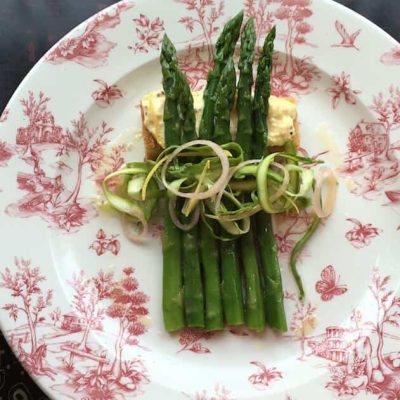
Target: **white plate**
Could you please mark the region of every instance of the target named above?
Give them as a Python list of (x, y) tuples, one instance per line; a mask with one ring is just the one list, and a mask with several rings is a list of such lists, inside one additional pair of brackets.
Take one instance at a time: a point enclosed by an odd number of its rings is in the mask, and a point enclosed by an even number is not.
[[(397, 43), (374, 25), (341, 6), (327, 0), (254, 0), (222, 2), (211, 0), (165, 0), (161, 2), (138, 0), (135, 4), (122, 1), (76, 28), (41, 60), (17, 90), (1, 120), (0, 131), (0, 236), (3, 242), (0, 263), (2, 289), (0, 319), (2, 329), (19, 359), (50, 397), (61, 399), (130, 399), (140, 395), (145, 399), (332, 399), (342, 395), (359, 399), (398, 399), (400, 372), (400, 300), (396, 291), (400, 284), (399, 246), (400, 159), (400, 61)], [(164, 332), (160, 307), (161, 279), (160, 225), (152, 225), (152, 236), (146, 245), (136, 246), (125, 240), (117, 219), (98, 214), (94, 205), (97, 189), (94, 183), (127, 160), (142, 160), (143, 148), (137, 133), (141, 123), (137, 104), (144, 94), (160, 87), (159, 44), (166, 30), (181, 52), (181, 59), (193, 87), (201, 87), (210, 62), (211, 46), (225, 21), (242, 8), (255, 17), (259, 42), (273, 23), (279, 32), (273, 84), (275, 93), (297, 95), (299, 102), (302, 146), (312, 155), (330, 150), (321, 156), (329, 165), (337, 167), (340, 185), (336, 210), (307, 248), (300, 263), (308, 297), (303, 305), (297, 301), (294, 283), (286, 265), (288, 252), (305, 227), (305, 218), (278, 220), (276, 231), (281, 257), (290, 332), (281, 336), (269, 331), (257, 336), (240, 329), (215, 335), (206, 335), (188, 331), (176, 336)], [(141, 310), (135, 325), (122, 318), (126, 306), (106, 296), (112, 282), (134, 282), (130, 294)]]

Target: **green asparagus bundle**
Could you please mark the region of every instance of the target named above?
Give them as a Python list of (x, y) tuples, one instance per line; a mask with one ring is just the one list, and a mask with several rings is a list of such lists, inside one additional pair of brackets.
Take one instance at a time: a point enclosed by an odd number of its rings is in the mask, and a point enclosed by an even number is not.
[[(274, 237), (272, 219), (270, 214), (265, 213), (261, 213), (256, 216), (257, 234), (264, 274), (266, 319), (269, 325), (276, 330), (283, 332), (287, 332), (287, 325), (284, 306), (284, 298), (277, 246)], [(267, 155), (268, 137), (268, 128), (266, 123), (268, 112), (270, 92), (271, 92), (270, 84), (272, 65), (274, 42), (276, 31), (274, 26), (265, 40), (258, 64), (256, 83), (254, 98), (254, 136), (253, 157), (260, 158)]]
[[(243, 149), (243, 155), (245, 160), (250, 159), (251, 155), (251, 145), (253, 132), (252, 105), (253, 66), (256, 37), (254, 26), (254, 22), (251, 17), (247, 22), (244, 28), (241, 39), (241, 49), (239, 65), (240, 75), (238, 85), (237, 109), (238, 125), (236, 140)], [(246, 295), (246, 301), (245, 318), (247, 327), (252, 330), (257, 331), (261, 331), (265, 329), (265, 316), (259, 267), (258, 263), (257, 250), (253, 229), (255, 228), (254, 220), (252, 220), (251, 230), (240, 238), (240, 245), (245, 282), (244, 286)]]

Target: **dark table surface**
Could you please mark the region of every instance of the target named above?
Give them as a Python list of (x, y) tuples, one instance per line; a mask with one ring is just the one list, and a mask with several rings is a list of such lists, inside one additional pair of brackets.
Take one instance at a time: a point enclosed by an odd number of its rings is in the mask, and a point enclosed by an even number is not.
[[(48, 49), (75, 26), (95, 13), (117, 1), (109, 0), (1, 0), (0, 14), (0, 111), (4, 109), (10, 97), (24, 77), (32, 67)], [(25, 373), (0, 334), (0, 400), (43, 400), (47, 398)], [(377, 24), (400, 42), (400, 0), (338, 0), (343, 4), (363, 15)]]

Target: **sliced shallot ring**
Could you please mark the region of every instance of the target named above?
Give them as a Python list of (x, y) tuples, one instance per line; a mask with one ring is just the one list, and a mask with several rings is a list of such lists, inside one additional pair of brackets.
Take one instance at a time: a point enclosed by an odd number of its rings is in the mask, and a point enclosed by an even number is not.
[(230, 171), (225, 184), (223, 186), (219, 192), (216, 198), (215, 205), (215, 213), (217, 213), (220, 207), (223, 195), (224, 195), (226, 187), (228, 186), (230, 181), (232, 178), (236, 173), (238, 171), (245, 166), (252, 164), (255, 164), (261, 161), (258, 159), (251, 159), (253, 160), (248, 160), (243, 162), (239, 164)]
[[(123, 230), (124, 235), (131, 241), (135, 243), (143, 243), (148, 233), (148, 224), (145, 218), (143, 212), (142, 214), (138, 212), (135, 216), (138, 220), (138, 221), (129, 221), (127, 216), (123, 213), (122, 216), (121, 222)], [(138, 225), (139, 221), (142, 226), (142, 230), (138, 234), (132, 230), (131, 225)]]
[[(162, 172), (162, 181), (165, 188), (176, 196), (191, 199), (203, 200), (211, 197), (220, 191), (222, 186), (226, 183), (229, 172), (229, 161), (224, 151), (220, 146), (213, 142), (208, 140), (195, 140), (184, 144), (175, 149), (168, 158), (163, 167)], [(194, 145), (202, 145), (207, 146), (214, 150), (216, 156), (220, 159), (222, 170), (221, 174), (217, 181), (207, 190), (203, 192), (191, 193), (182, 192), (174, 188), (171, 184), (167, 182), (166, 177), (168, 166), (177, 155), (188, 147), (196, 146)]]
[(271, 165), (283, 171), (284, 175), (282, 184), (280, 186), (274, 194), (270, 196), (270, 201), (273, 202), (280, 198), (286, 191), (288, 187), (290, 178), (289, 172), (287, 170), (282, 164), (276, 162), (272, 162)]
[(178, 217), (176, 213), (176, 201), (177, 199), (175, 195), (173, 198), (168, 201), (168, 207), (171, 218), (171, 219), (175, 225), (175, 226), (184, 231), (189, 231), (196, 226), (199, 220), (200, 216), (200, 208), (197, 206), (195, 209), (191, 219), (187, 224), (184, 224), (180, 222)]
[[(320, 218), (325, 218), (329, 216), (332, 212), (335, 204), (337, 192), (337, 180), (333, 170), (326, 167), (321, 167), (318, 171), (316, 178), (316, 182), (315, 189), (313, 195), (313, 205), (316, 215)], [(325, 204), (321, 204), (323, 201), (322, 196), (322, 188), (325, 183), (327, 186), (327, 192), (325, 197), (326, 199)]]

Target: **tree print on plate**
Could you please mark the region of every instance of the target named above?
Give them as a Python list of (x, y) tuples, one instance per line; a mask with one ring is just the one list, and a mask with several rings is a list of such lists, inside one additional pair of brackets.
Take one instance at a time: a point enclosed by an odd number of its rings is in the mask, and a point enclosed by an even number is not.
[(103, 229), (99, 229), (96, 235), (96, 239), (89, 247), (89, 249), (94, 250), (98, 256), (100, 256), (108, 252), (114, 255), (118, 255), (120, 248), (120, 241), (118, 240), (119, 234), (112, 235), (108, 238)]
[(112, 106), (116, 100), (123, 98), (123, 93), (121, 89), (116, 85), (109, 85), (104, 81), (100, 79), (95, 79), (94, 82), (97, 82), (98, 88), (92, 93), (92, 97), (98, 107), (102, 108), (106, 108)]
[(352, 218), (345, 219), (353, 224), (353, 228), (346, 232), (345, 236), (352, 246), (356, 248), (362, 248), (367, 246), (371, 244), (372, 239), (380, 235), (382, 230), (376, 227), (369, 223), (365, 224), (361, 223), (358, 219)]
[(0, 273), (0, 287), (11, 292), (13, 302), (5, 304), (2, 309), (8, 313), (9, 317), (15, 321), (23, 319), (25, 323), (21, 328), (16, 331), (11, 340), (16, 345), (18, 358), (29, 374), (36, 376), (45, 375), (53, 379), (54, 370), (45, 364), (45, 360), (47, 353), (47, 346), (38, 336), (38, 325), (44, 325), (45, 318), (42, 313), (52, 304), (53, 293), (51, 289), (44, 293), (41, 285), (46, 279), (44, 275), (41, 275), (39, 268), (32, 265), (31, 260), (15, 258), (15, 264), (13, 268), (6, 267), (4, 272)]
[(188, 47), (180, 57), (180, 66), (185, 73), (192, 90), (200, 90), (204, 85), (206, 81), (208, 72), (213, 64), (213, 57), (214, 53), (213, 44), (213, 37), (219, 33), (221, 24), (223, 24), (222, 18), (224, 15), (224, 0), (217, 1), (213, 0), (174, 0), (178, 3), (182, 4), (189, 13), (178, 20), (194, 37), (190, 39)]
[(272, 385), (274, 381), (279, 380), (283, 378), (283, 374), (274, 367), (268, 369), (262, 362), (256, 361), (251, 361), (250, 363), (258, 368), (257, 372), (252, 374), (247, 380), (258, 390), (264, 390), (268, 389)]
[(331, 46), (334, 47), (351, 48), (355, 49), (359, 51), (360, 50), (356, 45), (356, 41), (359, 36), (361, 32), (361, 29), (359, 29), (353, 32), (354, 33), (349, 33), (345, 26), (340, 21), (336, 20), (335, 23), (335, 27), (337, 31), (340, 36), (340, 43), (334, 44)]
[(392, 86), (390, 86), (386, 93), (381, 92), (374, 96), (370, 109), (376, 117), (376, 120), (370, 121), (361, 120), (350, 132), (348, 138), (348, 151), (346, 155), (344, 167), (342, 171), (345, 175), (350, 175), (353, 183), (352, 193), (370, 200), (374, 200), (380, 198), (384, 193), (386, 188), (395, 183), (400, 172), (400, 166), (397, 153), (400, 149), (400, 142), (393, 142), (393, 137), (394, 133), (400, 126), (400, 88)]
[(316, 292), (320, 295), (322, 301), (327, 302), (332, 300), (336, 296), (344, 295), (347, 291), (347, 285), (340, 283), (340, 275), (337, 275), (335, 268), (331, 265), (329, 265), (323, 269), (320, 276), (322, 278), (316, 282), (315, 287)]
[[(375, 302), (376, 320), (363, 321), (362, 314), (358, 309), (353, 311), (351, 328), (333, 327), (328, 328), (324, 340), (315, 347), (314, 351), (319, 357), (328, 358), (334, 362), (330, 367), (331, 380), (325, 386), (340, 396), (351, 395), (361, 399), (368, 393), (378, 399), (398, 399), (400, 394), (399, 388), (400, 370), (400, 352), (385, 353), (385, 341), (399, 341), (397, 334), (400, 323), (400, 299), (389, 286), (391, 280), (390, 276), (382, 276), (378, 268), (374, 268), (371, 283), (369, 287), (371, 298)], [(328, 350), (330, 341), (335, 340), (336, 344), (334, 351)]]
[[(87, 169), (93, 173), (97, 182), (101, 182), (105, 175), (119, 168), (123, 162), (122, 153), (126, 145), (119, 145), (110, 149), (106, 146), (109, 142), (109, 137), (113, 130), (104, 122), (98, 127), (91, 127), (82, 112), (77, 119), (71, 122), (71, 128), (64, 129), (57, 124), (54, 115), (49, 109), (50, 98), (46, 97), (42, 92), (36, 97), (31, 91), (28, 97), (21, 100), (24, 115), (27, 119), (27, 125), (18, 129), (16, 140), (16, 150), (21, 160), (27, 164), (29, 171), (19, 171), (17, 177), (18, 189), (26, 193), (22, 198), (6, 208), (6, 212), (9, 216), (25, 218), (37, 216), (48, 222), (50, 227), (65, 232), (75, 232), (97, 213), (92, 200), (84, 199), (80, 194), (83, 180), (91, 176), (86, 174)], [(50, 160), (54, 159), (59, 160), (54, 164), (45, 163), (45, 159)], [(41, 156), (45, 153), (46, 157)]]
[(186, 351), (192, 352), (198, 354), (202, 354), (211, 353), (211, 349), (204, 345), (203, 341), (207, 341), (216, 334), (212, 332), (207, 332), (203, 330), (199, 329), (189, 328), (185, 328), (181, 330), (179, 338), (179, 343), (182, 347), (176, 352), (179, 353)]
[(386, 65), (394, 66), (396, 65), (400, 65), (400, 46), (396, 46), (389, 51), (383, 54), (380, 59), (380, 62)]
[(100, 13), (86, 25), (83, 32), (72, 37), (63, 39), (50, 52), (46, 57), (47, 61), (53, 64), (58, 65), (68, 62), (74, 62), (85, 67), (91, 68), (95, 68), (103, 66), (107, 64), (111, 50), (118, 44), (107, 39), (103, 32), (117, 27), (121, 22), (121, 14), (134, 6), (134, 3), (130, 1), (123, 1), (118, 4), (109, 11)]
[(147, 53), (152, 50), (159, 50), (162, 40), (164, 29), (164, 23), (158, 16), (152, 21), (145, 14), (140, 14), (139, 18), (133, 19), (136, 29), (137, 41), (132, 45), (127, 47), (137, 53)]
[[(140, 290), (134, 268), (124, 267), (121, 278), (117, 279), (114, 273), (104, 273), (101, 269), (95, 277), (89, 277), (82, 271), (75, 273), (68, 282), (73, 291), (72, 311), (63, 312), (58, 306), (50, 312), (52, 301), (52, 290), (45, 291), (43, 287), (46, 281), (39, 268), (34, 266), (30, 260), (16, 258), (14, 268), (4, 268), (0, 275), (0, 287), (7, 289), (2, 304), (2, 308), (16, 324), (24, 318), (23, 323), (6, 332), (8, 339), (27, 371), (34, 376), (45, 376), (53, 382), (51, 388), (70, 399), (87, 398), (103, 400), (116, 399), (127, 399), (132, 393), (138, 394), (142, 393), (144, 385), (150, 382), (146, 366), (140, 356), (127, 360), (122, 353), (126, 345), (144, 349), (139, 343), (138, 337), (147, 331), (144, 319), (148, 312), (147, 305), (149, 298)], [(98, 341), (91, 333), (95, 331), (97, 336), (103, 336), (114, 343), (114, 352), (110, 354), (98, 345)], [(106, 320), (118, 320), (120, 328), (118, 333), (105, 331)], [(9, 296), (14, 300), (10, 303)]]
[(332, 85), (331, 87), (327, 89), (327, 93), (332, 97), (332, 105), (333, 109), (336, 109), (342, 99), (349, 105), (356, 105), (357, 101), (357, 96), (362, 92), (359, 90), (355, 90), (351, 88), (350, 75), (343, 72), (339, 75), (334, 75), (331, 77)]

